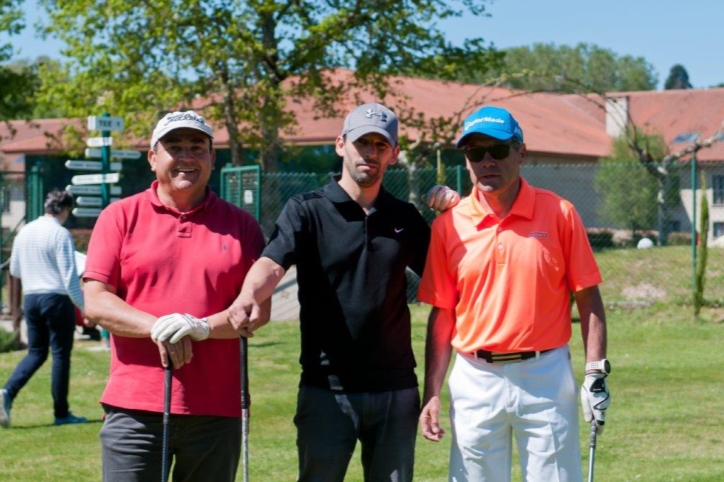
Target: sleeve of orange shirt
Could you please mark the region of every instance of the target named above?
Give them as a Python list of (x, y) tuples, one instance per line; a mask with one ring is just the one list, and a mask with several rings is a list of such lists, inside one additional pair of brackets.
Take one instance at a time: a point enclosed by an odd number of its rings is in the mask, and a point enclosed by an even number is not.
[(568, 281), (570, 289), (575, 292), (600, 284), (602, 280), (595, 258), (582, 221), (574, 207), (568, 201), (564, 201), (566, 222), (566, 229), (569, 229), (568, 235), (561, 238), (564, 243), (564, 252), (568, 254), (567, 273)]
[(448, 211), (437, 218), (433, 223), (430, 245), (428, 251), (424, 272), (418, 291), (418, 300), (440, 308), (453, 309), (457, 306), (458, 298), (455, 277), (450, 271), (445, 240), (445, 233), (452, 228), (452, 212)]

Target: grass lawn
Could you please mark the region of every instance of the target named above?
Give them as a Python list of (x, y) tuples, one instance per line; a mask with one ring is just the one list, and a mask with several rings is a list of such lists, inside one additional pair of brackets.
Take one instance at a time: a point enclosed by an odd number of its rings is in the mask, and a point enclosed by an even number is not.
[[(710, 252), (707, 298), (715, 303), (705, 308), (699, 321), (692, 320), (688, 289), (690, 281), (688, 250), (681, 248), (660, 248), (653, 250), (619, 250), (597, 254), (606, 282), (602, 285), (609, 323), (609, 357), (614, 368), (609, 380), (613, 399), (604, 436), (599, 437), (596, 458), (596, 480), (610, 482), (651, 481), (724, 482), (724, 368), (724, 326), (721, 302), (724, 298), (724, 250)], [(0, 431), (0, 481), (100, 481), (100, 454), (98, 436), (102, 412), (97, 402), (108, 374), (109, 353), (87, 350), (98, 343), (78, 342), (73, 357), (70, 403), (74, 413), (90, 417), (92, 424), (53, 427), (48, 362), (17, 397), (12, 413), (13, 428)], [(253, 400), (250, 441), (250, 479), (256, 481), (294, 481), (296, 476), (295, 430), (292, 423), (298, 378), (299, 333), (296, 322), (272, 322), (249, 341), (250, 374)], [(439, 444), (418, 439), (415, 481), (446, 481), (449, 437)], [(413, 342), (418, 361), (422, 362), (427, 306), (413, 306)], [(4, 382), (25, 353), (0, 353), (0, 384)], [(579, 327), (575, 325), (572, 346), (574, 367), (580, 382), (584, 369)], [(362, 481), (358, 455), (354, 455), (347, 481)], [(660, 293), (646, 304), (629, 303), (632, 293)], [(587, 426), (580, 427), (585, 472), (587, 465)], [(520, 480), (520, 472), (515, 466), (513, 480)], [(422, 366), (417, 371), (422, 380)]]

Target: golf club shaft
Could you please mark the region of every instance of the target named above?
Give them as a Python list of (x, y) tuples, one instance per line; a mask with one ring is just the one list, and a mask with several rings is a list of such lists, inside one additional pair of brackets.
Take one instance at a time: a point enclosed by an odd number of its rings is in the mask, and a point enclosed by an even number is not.
[(589, 450), (588, 482), (594, 482), (594, 473), (595, 451), (596, 445), (597, 427), (597, 423), (595, 419), (592, 419), (590, 427)]
[(165, 368), (164, 404), (163, 423), (162, 448), (162, 482), (167, 482), (168, 470), (169, 449), (168, 445), (169, 433), (169, 423), (171, 407), (172, 376), (173, 372), (173, 367), (169, 358), (168, 364)]
[(243, 466), (242, 470), (243, 478), (243, 482), (248, 482), (248, 444), (249, 422), (249, 391), (248, 368), (248, 356), (247, 352), (248, 344), (247, 338), (241, 336), (240, 341), (241, 384), (241, 398), (242, 420), (242, 462)]

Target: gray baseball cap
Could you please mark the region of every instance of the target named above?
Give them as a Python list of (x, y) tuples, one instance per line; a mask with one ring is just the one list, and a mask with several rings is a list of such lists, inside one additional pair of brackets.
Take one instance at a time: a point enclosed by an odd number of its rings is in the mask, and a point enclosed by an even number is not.
[(388, 108), (378, 103), (369, 103), (358, 106), (345, 119), (343, 127), (342, 135), (353, 142), (362, 136), (369, 133), (378, 133), (384, 136), (390, 143), (391, 147), (396, 147), (398, 142), (398, 120), (396, 115)]
[(153, 132), (151, 142), (152, 149), (157, 142), (169, 133), (174, 130), (182, 128), (189, 128), (201, 131), (213, 140), (213, 132), (211, 126), (206, 122), (204, 118), (193, 111), (177, 111), (166, 114), (157, 124)]

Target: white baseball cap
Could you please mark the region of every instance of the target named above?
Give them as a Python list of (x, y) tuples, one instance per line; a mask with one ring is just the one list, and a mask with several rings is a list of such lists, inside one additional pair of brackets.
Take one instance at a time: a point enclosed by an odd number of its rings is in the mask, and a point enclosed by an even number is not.
[(177, 111), (166, 114), (157, 124), (153, 132), (151, 142), (152, 149), (157, 142), (169, 133), (174, 130), (182, 128), (189, 128), (201, 131), (213, 140), (213, 135), (212, 128), (206, 122), (204, 118), (193, 111)]

